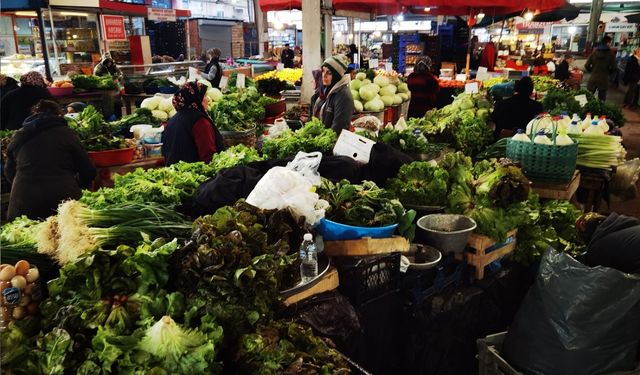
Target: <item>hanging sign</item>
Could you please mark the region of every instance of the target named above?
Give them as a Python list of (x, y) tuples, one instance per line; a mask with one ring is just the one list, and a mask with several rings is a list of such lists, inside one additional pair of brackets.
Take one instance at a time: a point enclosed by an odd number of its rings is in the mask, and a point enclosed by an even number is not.
[(622, 32), (633, 33), (635, 32), (637, 28), (636, 24), (630, 23), (606, 23), (605, 28), (605, 32)]
[(149, 20), (165, 22), (176, 22), (176, 13), (175, 9), (171, 9), (153, 8), (147, 8), (148, 12), (148, 18)]
[(124, 17), (115, 15), (101, 15), (101, 20), (104, 40), (126, 40), (126, 36), (124, 22)]

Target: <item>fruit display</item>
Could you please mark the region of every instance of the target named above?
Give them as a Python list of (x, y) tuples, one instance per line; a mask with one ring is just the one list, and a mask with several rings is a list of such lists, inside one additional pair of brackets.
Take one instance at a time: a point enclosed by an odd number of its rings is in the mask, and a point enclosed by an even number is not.
[(28, 261), (24, 260), (20, 260), (15, 265), (7, 264), (0, 265), (0, 291), (2, 295), (0, 299), (0, 327), (5, 327), (12, 321), (17, 320), (21, 320), (27, 316), (38, 314), (38, 304), (42, 297), (41, 291), (38, 283), (40, 276), (39, 272), (37, 268), (32, 268)]
[(399, 79), (400, 75), (396, 72), (390, 72), (378, 70), (372, 81), (367, 78), (367, 74), (363, 72), (358, 73), (355, 80), (351, 81), (350, 86), (351, 91), (354, 101), (355, 108), (357, 112), (369, 111), (370, 112), (377, 112), (381, 111), (388, 106), (401, 104), (405, 101), (409, 100), (411, 96), (407, 84)]
[(406, 47), (406, 51), (410, 53), (418, 53), (422, 52), (422, 47), (419, 45), (413, 44), (411, 45), (407, 45)]
[(57, 81), (54, 81), (51, 85), (51, 87), (58, 88), (73, 88), (74, 86), (71, 80), (61, 80)]

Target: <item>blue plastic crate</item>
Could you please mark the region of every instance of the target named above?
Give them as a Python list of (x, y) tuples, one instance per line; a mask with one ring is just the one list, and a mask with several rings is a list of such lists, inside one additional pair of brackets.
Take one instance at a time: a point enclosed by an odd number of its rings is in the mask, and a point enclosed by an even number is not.
[(342, 224), (326, 219), (321, 219), (320, 224), (316, 227), (316, 231), (322, 235), (324, 240), (332, 241), (343, 240), (353, 240), (366, 237), (375, 238), (387, 238), (393, 236), (398, 224), (381, 227), (361, 227)]

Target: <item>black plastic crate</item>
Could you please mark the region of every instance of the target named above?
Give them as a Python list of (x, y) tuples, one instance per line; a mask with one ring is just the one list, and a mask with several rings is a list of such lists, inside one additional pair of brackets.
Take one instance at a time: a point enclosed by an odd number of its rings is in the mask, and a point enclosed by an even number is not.
[(339, 278), (340, 284), (339, 289), (342, 294), (348, 297), (352, 304), (358, 306), (387, 292), (398, 289), (400, 278), (400, 253), (393, 253), (388, 255), (360, 257), (338, 257), (334, 258), (337, 267), (339, 272)]

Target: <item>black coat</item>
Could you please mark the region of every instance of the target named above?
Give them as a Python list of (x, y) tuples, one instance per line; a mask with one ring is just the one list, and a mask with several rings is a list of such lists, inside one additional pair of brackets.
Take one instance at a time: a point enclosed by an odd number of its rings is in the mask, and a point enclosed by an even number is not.
[(5, 173), (12, 186), (7, 216), (9, 220), (21, 215), (26, 215), (32, 219), (42, 219), (54, 214), (59, 203), (64, 200), (81, 198), (81, 187), (89, 187), (96, 174), (96, 170), (74, 131), (68, 127), (64, 118), (41, 114), (36, 114), (31, 116), (24, 122), (24, 126), (14, 136), (8, 147), (8, 155)]
[(491, 116), (496, 125), (494, 136), (498, 137), (502, 129), (509, 129), (514, 130), (521, 129), (525, 129), (527, 124), (537, 115), (544, 111), (542, 104), (525, 96), (516, 94), (511, 98), (497, 102), (494, 110)]
[(295, 54), (294, 56), (294, 51), (290, 49), (286, 49), (282, 51), (281, 56), (281, 61), (283, 64), (285, 68), (293, 68), (294, 66), (294, 60)]
[(594, 233), (587, 248), (586, 259), (587, 264), (592, 267), (599, 266), (614, 268), (627, 273), (640, 273), (640, 219), (612, 213), (600, 224)]
[(627, 61), (627, 62), (623, 78), (623, 82), (627, 84), (640, 81), (640, 65), (638, 59), (634, 56), (630, 56)]
[(10, 92), (3, 97), (0, 104), (0, 126), (2, 130), (15, 130), (21, 127), (26, 118), (30, 116), (32, 107), (36, 105), (41, 99), (49, 99), (53, 100), (52, 96), (46, 88), (24, 85)]
[(570, 78), (569, 65), (567, 61), (563, 60), (558, 66), (556, 69), (555, 74), (555, 79), (557, 79), (561, 81), (564, 81)]

